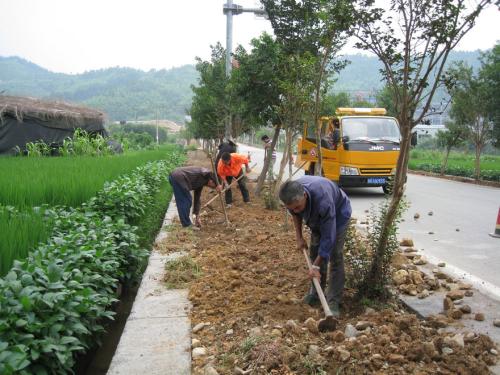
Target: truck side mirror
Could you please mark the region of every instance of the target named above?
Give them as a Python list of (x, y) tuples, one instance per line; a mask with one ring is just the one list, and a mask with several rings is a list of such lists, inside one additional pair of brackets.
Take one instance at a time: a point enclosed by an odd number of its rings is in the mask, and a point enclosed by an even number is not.
[(349, 142), (350, 138), (349, 140), (349, 136), (343, 136), (341, 139), (343, 144), (344, 143), (345, 143)]
[(411, 132), (411, 136), (410, 145), (412, 146), (416, 146), (417, 144), (417, 133), (416, 131), (412, 133)]

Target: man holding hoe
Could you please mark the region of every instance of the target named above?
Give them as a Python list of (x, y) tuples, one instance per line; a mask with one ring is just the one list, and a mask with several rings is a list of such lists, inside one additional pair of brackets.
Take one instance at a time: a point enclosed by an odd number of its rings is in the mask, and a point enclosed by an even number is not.
[[(216, 179), (214, 174), (206, 168), (193, 166), (187, 167), (180, 167), (173, 170), (169, 176), (169, 181), (173, 189), (179, 217), (183, 227), (192, 227), (192, 223), (190, 217), (191, 206), (193, 205), (193, 213), (196, 217), (195, 222), (196, 229), (202, 226), (199, 218), (201, 193), (204, 186), (215, 188), (221, 192), (222, 187), (216, 185)], [(191, 191), (194, 191), (193, 198), (191, 196)]]
[[(217, 173), (221, 178), (225, 186), (229, 186), (234, 178), (238, 178), (243, 175), (242, 166), (245, 165), (246, 169), (246, 173), (250, 173), (249, 160), (247, 156), (240, 154), (226, 152), (222, 154), (217, 166)], [(238, 180), (238, 186), (241, 192), (244, 202), (247, 203), (250, 201), (249, 193), (245, 181), (245, 177)], [(232, 192), (230, 188), (225, 191), (225, 201), (228, 207), (231, 207), (232, 201)]]
[[(320, 278), (320, 285), (324, 291), (329, 263), (330, 269), (326, 299), (333, 315), (337, 317), (340, 315), (340, 305), (343, 293), (345, 279), (343, 254), (344, 240), (351, 214), (350, 201), (344, 192), (333, 182), (325, 178), (317, 176), (305, 176), (295, 181), (288, 181), (283, 184), (279, 193), (280, 198), (292, 215), (296, 234), (297, 247), (300, 252), (308, 246), (303, 237), (302, 228), (303, 221), (311, 230), (311, 241), (309, 253), (313, 268), (309, 272), (309, 278)], [(304, 302), (312, 305), (319, 304), (319, 299), (313, 284), (304, 298)]]

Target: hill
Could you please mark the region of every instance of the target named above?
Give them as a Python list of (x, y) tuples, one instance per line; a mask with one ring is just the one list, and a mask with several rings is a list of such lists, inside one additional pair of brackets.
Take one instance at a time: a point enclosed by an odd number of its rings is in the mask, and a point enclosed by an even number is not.
[[(197, 83), (198, 73), (193, 64), (167, 70), (152, 70), (145, 72), (137, 69), (116, 67), (92, 71), (74, 75), (52, 72), (19, 57), (0, 57), (0, 92), (12, 95), (22, 95), (61, 100), (84, 104), (105, 112), (110, 120), (137, 120), (152, 119), (157, 117), (183, 123), (186, 111), (191, 105), (192, 92), (190, 86)], [(351, 94), (373, 92), (383, 87), (379, 70), (381, 66), (376, 57), (358, 54), (343, 57), (352, 62), (339, 74), (338, 80), (332, 88), (336, 92), (345, 91)], [(450, 54), (450, 61), (464, 60), (475, 67), (479, 66), (479, 51), (469, 52), (458, 52)], [(443, 95), (442, 91), (438, 96)]]

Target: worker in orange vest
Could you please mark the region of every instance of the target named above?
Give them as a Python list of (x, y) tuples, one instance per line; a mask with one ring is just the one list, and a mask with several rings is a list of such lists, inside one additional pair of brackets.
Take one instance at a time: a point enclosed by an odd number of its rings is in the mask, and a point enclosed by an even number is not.
[[(229, 186), (234, 178), (239, 178), (243, 173), (242, 166), (245, 165), (247, 175), (251, 171), (248, 164), (249, 162), (249, 158), (242, 154), (224, 152), (222, 155), (217, 167), (217, 172), (225, 186)], [(246, 176), (238, 180), (238, 186), (241, 192), (244, 203), (249, 203), (250, 199), (248, 190), (246, 186)], [(225, 200), (228, 207), (232, 206), (232, 193), (231, 189), (227, 189), (225, 193)]]

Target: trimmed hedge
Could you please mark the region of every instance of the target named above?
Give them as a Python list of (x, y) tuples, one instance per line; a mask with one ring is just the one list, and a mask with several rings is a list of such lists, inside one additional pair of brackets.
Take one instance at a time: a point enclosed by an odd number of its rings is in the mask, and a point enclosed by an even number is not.
[(138, 246), (137, 228), (131, 225), (143, 215), (170, 171), (181, 162), (182, 156), (174, 153), (168, 160), (149, 163), (127, 176), (123, 176), (105, 186), (103, 190), (78, 209), (57, 208), (51, 211), (55, 223), (53, 235), (48, 242), (34, 250), (25, 261), (16, 261), (12, 269), (0, 282), (0, 374), (62, 374), (71, 373), (75, 363), (75, 355), (89, 349), (103, 330), (102, 322), (115, 316), (110, 306), (116, 301), (115, 295), (118, 284), (137, 279), (148, 252)]
[[(448, 166), (445, 171), (445, 174), (450, 175), (463, 177), (474, 178), (474, 169), (470, 168), (460, 167), (452, 167)], [(428, 163), (411, 163), (410, 161), (409, 168), (411, 169), (437, 173), (441, 173), (441, 165)], [(489, 181), (493, 181), (500, 182), (500, 171), (494, 170), (481, 170), (480, 175), (480, 179)]]

